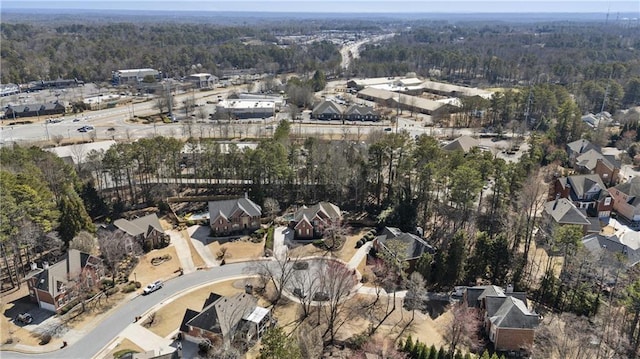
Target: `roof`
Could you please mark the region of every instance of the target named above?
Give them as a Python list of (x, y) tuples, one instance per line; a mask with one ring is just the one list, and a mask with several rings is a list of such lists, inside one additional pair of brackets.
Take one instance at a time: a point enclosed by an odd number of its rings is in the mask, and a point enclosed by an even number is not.
[(585, 139), (581, 139), (567, 144), (567, 147), (570, 153), (575, 153), (579, 154), (584, 153), (592, 149), (595, 149), (596, 151), (600, 151), (600, 148), (589, 141)]
[(293, 220), (295, 222), (299, 222), (305, 219), (310, 223), (317, 216), (324, 220), (328, 218), (332, 220), (339, 219), (342, 217), (342, 213), (339, 207), (329, 202), (320, 202), (310, 207), (302, 206), (294, 213)]
[(630, 197), (640, 197), (640, 176), (636, 176), (629, 181), (619, 184), (613, 188), (625, 194)]
[(315, 115), (328, 113), (341, 115), (344, 111), (344, 107), (338, 104), (327, 100), (320, 103), (316, 106), (314, 108), (311, 112)]
[(531, 312), (522, 301), (512, 296), (506, 296), (502, 304), (494, 314), (495, 315), (489, 317), (490, 321), (498, 328), (534, 329), (539, 323), (539, 316), (535, 313)]
[(599, 256), (605, 250), (615, 254), (620, 253), (626, 258), (626, 264), (631, 267), (640, 262), (640, 233), (631, 229), (627, 226), (622, 224), (614, 219), (611, 219), (608, 226), (598, 233), (588, 235), (583, 238), (582, 242), (585, 248), (590, 251), (593, 255)]
[(239, 293), (235, 295), (226, 297), (221, 297), (211, 304), (203, 309), (204, 310), (187, 322), (188, 326), (199, 328), (210, 332), (221, 333), (224, 338), (228, 336), (232, 329), (236, 327), (241, 320), (251, 314), (257, 306), (257, 299), (249, 294), (245, 293)]
[(599, 160), (610, 169), (619, 168), (620, 166), (616, 161), (614, 156), (606, 156), (594, 149), (590, 149), (577, 157), (576, 160), (576, 165), (583, 167), (589, 170), (595, 170), (596, 165)]
[(393, 248), (403, 248), (405, 251), (403, 260), (409, 260), (419, 258), (423, 253), (428, 252), (432, 253), (435, 252), (434, 248), (423, 239), (411, 233), (405, 233), (394, 227), (385, 227), (381, 235), (376, 238), (378, 243), (380, 244), (389, 251)]
[(471, 149), (480, 145), (479, 141), (471, 136), (463, 135), (450, 143), (442, 147), (443, 150), (452, 151), (460, 150), (464, 152), (464, 153), (468, 153)]
[(448, 104), (437, 101), (424, 98), (423, 97), (406, 95), (403, 95), (398, 98), (393, 98), (391, 99), (403, 105), (419, 109), (430, 111), (435, 111), (445, 106), (449, 106)]
[(369, 115), (378, 116), (379, 114), (373, 108), (366, 106), (364, 106), (356, 105), (355, 104), (348, 107), (344, 114), (347, 115), (359, 114), (360, 115)]
[(225, 100), (219, 101), (215, 107), (225, 109), (233, 109), (237, 110), (258, 108), (263, 109), (271, 109), (275, 108), (275, 101), (267, 99), (266, 100), (250, 99), (231, 99), (229, 100)]
[(572, 202), (565, 198), (561, 198), (545, 203), (544, 208), (545, 212), (551, 216), (557, 224), (591, 225), (591, 223), (582, 212), (579, 211)]
[(136, 75), (140, 76), (141, 75), (152, 74), (156, 74), (160, 73), (157, 70), (149, 68), (142, 68), (140, 69), (127, 69), (119, 70), (118, 69), (117, 74), (121, 76), (125, 75), (126, 76), (132, 76)]
[(583, 199), (584, 195), (590, 192), (594, 193), (594, 195), (598, 195), (601, 191), (606, 191), (606, 187), (598, 174), (589, 174), (587, 175), (577, 175), (558, 178), (558, 180), (562, 185), (564, 187), (570, 186), (571, 190), (571, 198), (574, 202)]
[(100, 261), (98, 258), (87, 253), (81, 252), (75, 249), (68, 250), (64, 259), (40, 271), (34, 273), (33, 277), (36, 278), (35, 283), (35, 288), (51, 293), (53, 297), (54, 297), (61, 293), (59, 284), (66, 284), (69, 280), (69, 275), (74, 275), (79, 273), (88, 264), (96, 263)]
[(211, 221), (215, 221), (220, 215), (226, 219), (227, 219), (233, 215), (236, 211), (241, 210), (249, 216), (252, 217), (260, 217), (262, 214), (261, 207), (256, 204), (248, 198), (243, 197), (235, 199), (216, 201), (210, 201), (208, 205)]
[(266, 308), (260, 307), (255, 307), (255, 309), (248, 315), (247, 315), (241, 319), (255, 323), (260, 323), (264, 318), (264, 317), (270, 313), (270, 310)]
[(450, 84), (432, 81), (427, 80), (422, 83), (422, 87), (427, 90), (429, 90), (452, 94), (460, 96), (468, 96), (466, 97), (479, 96), (485, 98), (490, 98), (493, 94), (493, 92), (476, 88), (473, 88)]
[(397, 97), (397, 94), (391, 91), (374, 88), (369, 87), (362, 90), (358, 92), (358, 95), (382, 100), (389, 100), (395, 97)]
[(117, 143), (113, 140), (109, 140), (105, 141), (102, 141), (86, 143), (52, 147), (52, 148), (44, 149), (53, 153), (62, 158), (69, 157), (72, 159), (75, 164), (81, 163), (85, 162), (87, 157), (91, 151), (104, 152)]
[(113, 222), (113, 223), (118, 229), (122, 230), (128, 234), (134, 236), (142, 235), (147, 236), (152, 229), (159, 231), (161, 233), (165, 233), (156, 214), (154, 213), (133, 220), (119, 219)]

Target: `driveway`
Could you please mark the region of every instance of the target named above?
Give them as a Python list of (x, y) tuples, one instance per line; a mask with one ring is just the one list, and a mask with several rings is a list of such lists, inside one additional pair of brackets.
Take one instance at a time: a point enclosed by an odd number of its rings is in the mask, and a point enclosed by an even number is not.
[(207, 267), (211, 267), (218, 266), (219, 264), (215, 257), (206, 245), (209, 244), (209, 226), (197, 226), (192, 226), (186, 229), (189, 235), (189, 239), (206, 264)]
[(288, 248), (285, 243), (285, 239), (290, 241), (293, 237), (293, 231), (287, 227), (281, 226), (274, 229), (274, 256), (278, 259), (282, 260), (282, 259), (286, 258), (287, 254)]
[(167, 230), (166, 233), (171, 237), (171, 242), (174, 246), (180, 262), (184, 272), (182, 273), (186, 274), (190, 273), (196, 270), (187, 241), (188, 239), (184, 238), (181, 231), (171, 230)]

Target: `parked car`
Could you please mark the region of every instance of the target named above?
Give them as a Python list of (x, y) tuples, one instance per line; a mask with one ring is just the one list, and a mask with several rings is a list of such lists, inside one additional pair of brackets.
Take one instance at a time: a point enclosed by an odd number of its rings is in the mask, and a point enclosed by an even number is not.
[(293, 269), (296, 270), (304, 270), (308, 269), (309, 265), (310, 264), (306, 261), (295, 261), (293, 264)]
[(330, 299), (329, 294), (325, 292), (320, 291), (315, 293), (314, 292), (313, 299), (315, 301), (327, 301)]
[(33, 317), (28, 313), (21, 313), (16, 316), (15, 321), (23, 324), (29, 324), (33, 321)]
[(146, 295), (158, 290), (163, 287), (163, 285), (162, 281), (158, 280), (154, 282), (147, 285), (143, 290), (143, 294)]
[(392, 128), (388, 127), (383, 130), (385, 131), (392, 131)]

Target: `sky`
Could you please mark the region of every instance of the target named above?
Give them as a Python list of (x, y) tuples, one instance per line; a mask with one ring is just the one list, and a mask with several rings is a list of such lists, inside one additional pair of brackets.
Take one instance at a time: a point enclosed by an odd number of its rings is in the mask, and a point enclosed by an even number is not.
[(107, 0), (61, 1), (49, 0), (0, 0), (1, 9), (66, 9), (101, 10), (147, 10), (170, 11), (240, 11), (263, 12), (301, 12), (324, 13), (608, 13), (640, 13), (640, 0), (625, 1), (575, 0), (538, 1), (534, 0), (450, 0), (446, 1), (418, 0), (383, 1), (379, 0), (345, 0), (341, 1), (303, 0), (255, 0), (251, 1), (239, 0), (233, 1), (197, 0), (175, 1), (152, 0), (111, 1)]

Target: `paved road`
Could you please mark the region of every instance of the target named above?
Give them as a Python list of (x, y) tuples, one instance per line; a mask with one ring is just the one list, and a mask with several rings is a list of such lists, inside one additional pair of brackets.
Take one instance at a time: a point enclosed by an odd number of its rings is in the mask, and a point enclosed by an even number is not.
[(0, 351), (0, 357), (4, 359), (25, 358), (89, 358), (93, 357), (114, 338), (132, 323), (134, 318), (143, 314), (152, 308), (175, 296), (180, 292), (196, 286), (203, 285), (211, 282), (224, 280), (249, 274), (251, 262), (245, 263), (235, 263), (206, 270), (197, 271), (172, 280), (167, 281), (162, 289), (147, 296), (139, 296), (118, 308), (77, 342), (70, 342), (67, 348), (48, 353), (28, 354), (6, 351)]

